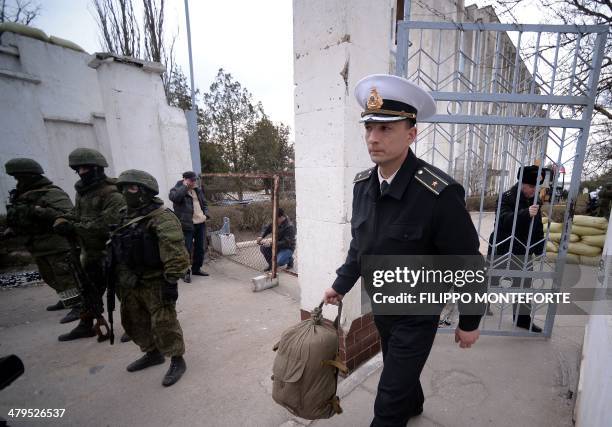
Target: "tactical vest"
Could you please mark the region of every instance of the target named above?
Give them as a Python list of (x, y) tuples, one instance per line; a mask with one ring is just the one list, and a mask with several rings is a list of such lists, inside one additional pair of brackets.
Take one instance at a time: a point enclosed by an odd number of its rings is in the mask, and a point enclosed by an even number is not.
[(115, 259), (126, 266), (139, 278), (147, 271), (159, 269), (163, 269), (163, 264), (161, 260), (157, 235), (150, 227), (151, 218), (156, 215), (147, 215), (139, 220), (129, 222), (113, 232), (112, 242)]

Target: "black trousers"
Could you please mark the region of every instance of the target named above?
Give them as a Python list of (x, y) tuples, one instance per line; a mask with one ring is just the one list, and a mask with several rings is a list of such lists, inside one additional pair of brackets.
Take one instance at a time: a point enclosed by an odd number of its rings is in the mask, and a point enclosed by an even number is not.
[(193, 224), (193, 230), (183, 230), (186, 248), (192, 257), (192, 270), (197, 271), (202, 267), (204, 259), (206, 247), (206, 223)]
[(384, 365), (378, 386), (374, 407), (374, 418), (371, 423), (371, 427), (390, 426), (405, 426), (409, 418), (424, 404), (424, 396), (420, 381), (420, 375), (431, 350), (438, 327), (439, 315), (387, 316), (374, 316), (375, 323), (380, 334)]

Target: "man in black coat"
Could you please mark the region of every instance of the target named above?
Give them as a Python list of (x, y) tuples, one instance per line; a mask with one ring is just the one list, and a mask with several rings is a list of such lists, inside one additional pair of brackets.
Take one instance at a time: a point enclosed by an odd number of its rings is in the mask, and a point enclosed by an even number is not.
[(169, 198), (173, 203), (173, 210), (178, 217), (181, 223), (185, 240), (185, 244), (188, 251), (192, 256), (192, 267), (186, 274), (184, 278), (184, 282), (191, 283), (191, 275), (209, 276), (209, 274), (201, 270), (203, 264), (206, 245), (206, 222), (210, 217), (203, 189), (197, 186), (197, 175), (193, 171), (188, 171), (183, 174), (183, 179), (178, 181), (174, 187), (170, 190)]
[[(365, 138), (370, 158), (377, 166), (357, 174), (354, 181), (351, 227), (352, 238), (346, 261), (337, 271), (337, 277), (331, 287), (324, 291), (323, 299), (327, 303), (337, 304), (361, 276), (361, 258), (365, 255), (462, 255), (475, 256), (481, 259), (478, 236), (465, 205), (463, 188), (448, 175), (415, 156), (410, 147), (417, 135), (416, 119), (425, 119), (435, 113), (436, 105), (430, 94), (402, 77), (386, 75), (372, 75), (360, 80), (354, 92), (364, 110), (361, 121), (365, 123)], [(384, 364), (376, 396), (372, 426), (405, 426), (409, 418), (420, 414), (423, 410), (424, 396), (419, 378), (434, 341), (439, 321), (439, 312), (428, 315), (373, 315), (380, 335)], [(480, 314), (467, 315), (462, 313), (455, 334), (455, 340), (463, 348), (469, 348), (479, 337)]]
[[(543, 253), (545, 243), (540, 205), (535, 202), (539, 166), (533, 165), (520, 168), (517, 175), (518, 182), (509, 190), (503, 193), (501, 203), (494, 230), (489, 238), (488, 260), (498, 259), (510, 253), (518, 257), (511, 257), (510, 270), (521, 270), (526, 254), (533, 255), (539, 255)], [(513, 316), (517, 326), (538, 333), (542, 331), (540, 327), (532, 323), (531, 314), (531, 306), (527, 304), (520, 304), (518, 318), (516, 318), (516, 303), (513, 307)], [(531, 278), (524, 278), (522, 288), (531, 288)], [(521, 287), (521, 278), (514, 277), (512, 287)], [(493, 277), (493, 286), (497, 286), (500, 277)], [(540, 184), (545, 172), (543, 167), (540, 176)], [(516, 221), (513, 239), (509, 238), (512, 234), (513, 226)], [(504, 264), (497, 268), (504, 268)]]
[[(278, 208), (277, 215), (278, 230), (277, 243), (277, 265), (280, 266), (286, 265), (288, 270), (293, 268), (293, 254), (296, 246), (295, 237), (295, 228), (290, 219), (286, 215), (283, 208)], [(262, 244), (262, 240), (268, 235), (272, 233), (272, 223), (265, 226), (261, 234), (257, 239), (257, 243), (261, 245), (260, 250), (269, 266), (263, 271), (270, 271), (272, 262), (272, 249), (271, 245)]]

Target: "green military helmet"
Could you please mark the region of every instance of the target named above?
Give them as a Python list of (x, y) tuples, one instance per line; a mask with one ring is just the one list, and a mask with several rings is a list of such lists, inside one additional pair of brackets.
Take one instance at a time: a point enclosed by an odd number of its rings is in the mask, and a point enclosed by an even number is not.
[(21, 173), (34, 174), (42, 175), (44, 171), (40, 164), (33, 159), (25, 158), (15, 158), (8, 161), (5, 165), (5, 169), (7, 174), (12, 176), (13, 175)]
[(159, 189), (157, 181), (152, 175), (144, 171), (134, 169), (130, 169), (125, 171), (121, 173), (117, 179), (117, 185), (122, 186), (128, 184), (136, 184), (141, 186), (151, 191), (156, 195), (159, 193)]
[(69, 153), (69, 166), (74, 169), (80, 166), (87, 165), (95, 165), (104, 168), (108, 167), (108, 164), (104, 156), (98, 151), (93, 149), (87, 148), (78, 148)]

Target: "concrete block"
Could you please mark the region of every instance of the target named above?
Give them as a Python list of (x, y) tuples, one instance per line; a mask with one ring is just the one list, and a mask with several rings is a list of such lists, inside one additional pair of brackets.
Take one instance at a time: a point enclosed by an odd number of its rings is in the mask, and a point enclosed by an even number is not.
[(214, 250), (224, 255), (235, 255), (237, 251), (237, 248), (234, 234), (211, 234), (211, 244)]
[(347, 24), (346, 20), (347, 8), (350, 7), (350, 3), (343, 0), (293, 0), (293, 18), (294, 36), (293, 43), (296, 56), (307, 54), (312, 50), (316, 50), (323, 49), (328, 46), (336, 45), (344, 37), (347, 32)]
[(295, 61), (295, 115), (301, 114), (305, 112), (329, 109), (345, 103), (350, 94), (347, 88), (345, 80), (341, 74), (344, 70), (348, 57), (348, 47), (343, 43), (342, 45), (334, 46), (316, 55), (305, 56)]
[(309, 112), (295, 116), (295, 163), (297, 168), (342, 166), (345, 149), (344, 138), (344, 105), (338, 105), (330, 109)]
[(252, 279), (253, 289), (252, 287), (253, 292), (259, 292), (271, 288), (275, 287), (279, 285), (279, 281), (278, 277), (274, 278), (267, 274), (263, 274)]
[(316, 167), (312, 168), (297, 168), (295, 172), (296, 178), (296, 190), (298, 193), (297, 214), (302, 220), (303, 218), (339, 223), (344, 221), (346, 210), (344, 196), (344, 188), (347, 184), (344, 180), (344, 168), (340, 167)]

